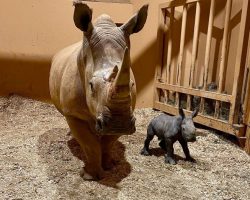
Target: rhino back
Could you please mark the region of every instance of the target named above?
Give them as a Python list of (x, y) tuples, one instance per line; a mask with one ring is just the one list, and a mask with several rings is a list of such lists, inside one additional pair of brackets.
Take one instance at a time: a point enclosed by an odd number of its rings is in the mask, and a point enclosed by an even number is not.
[(78, 56), (82, 48), (82, 41), (74, 44), (59, 51), (53, 58), (50, 73), (49, 85), (51, 98), (56, 107), (63, 115), (67, 115), (74, 116), (79, 118), (84, 119), (88, 113), (87, 111), (86, 100), (83, 89), (83, 84), (80, 78), (78, 67)]
[(178, 117), (174, 116), (170, 116), (166, 114), (162, 114), (156, 117), (151, 121), (151, 125), (153, 126), (153, 129), (155, 133), (158, 137), (159, 139), (168, 138), (175, 137), (178, 133), (180, 129), (180, 124), (181, 122)]

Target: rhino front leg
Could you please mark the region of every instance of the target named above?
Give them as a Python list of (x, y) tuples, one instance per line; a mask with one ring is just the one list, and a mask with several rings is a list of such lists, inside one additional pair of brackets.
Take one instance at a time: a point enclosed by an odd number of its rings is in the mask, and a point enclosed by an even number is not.
[(165, 139), (165, 144), (167, 151), (167, 153), (165, 155), (165, 163), (167, 163), (175, 165), (176, 163), (175, 159), (174, 158), (174, 150), (173, 146), (174, 142), (170, 139), (166, 138), (168, 139)]
[(190, 156), (189, 148), (188, 147), (188, 143), (182, 138), (183, 139), (179, 139), (179, 143), (180, 143), (183, 149), (184, 153), (186, 157), (186, 160), (192, 162), (196, 162), (196, 160)]
[(103, 174), (103, 169), (101, 165), (101, 147), (99, 139), (96, 135), (91, 132), (87, 123), (79, 119), (72, 117), (67, 116), (66, 119), (69, 126), (71, 130), (71, 132), (74, 137), (78, 142), (85, 153), (87, 158), (84, 169), (83, 170), (82, 175), (85, 180), (98, 180), (102, 178)]
[(108, 170), (112, 168), (114, 166), (115, 162), (112, 157), (111, 152), (112, 148), (114, 144), (118, 139), (121, 136), (111, 135), (105, 135), (107, 136), (102, 136), (101, 140), (102, 154), (102, 166), (104, 170)]

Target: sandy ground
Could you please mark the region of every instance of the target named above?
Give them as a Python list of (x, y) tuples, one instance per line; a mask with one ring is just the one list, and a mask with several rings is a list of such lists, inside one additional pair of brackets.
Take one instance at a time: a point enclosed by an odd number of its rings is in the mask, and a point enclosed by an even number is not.
[(152, 156), (144, 157), (139, 154), (145, 138), (146, 128), (150, 119), (160, 113), (149, 109), (136, 110), (137, 124), (137, 132), (131, 136), (122, 136), (114, 148), (114, 156), (117, 163), (116, 167), (107, 173), (107, 177), (98, 182), (85, 181), (80, 177), (79, 173), (83, 164), (83, 156), (78, 144), (71, 136), (69, 129), (63, 117), (51, 105), (15, 96), (0, 99), (0, 199), (40, 199), (81, 199), (85, 200), (92, 199), (118, 199), (122, 200), (131, 199), (220, 199), (250, 199), (250, 157), (242, 150), (231, 142), (215, 134), (211, 131), (201, 130), (197, 142), (189, 145), (192, 156), (196, 159), (198, 163), (190, 163), (183, 160), (184, 156), (179, 144), (175, 143), (175, 153), (179, 164), (172, 166), (164, 163), (164, 153), (158, 146), (156, 137), (151, 144), (151, 150)]

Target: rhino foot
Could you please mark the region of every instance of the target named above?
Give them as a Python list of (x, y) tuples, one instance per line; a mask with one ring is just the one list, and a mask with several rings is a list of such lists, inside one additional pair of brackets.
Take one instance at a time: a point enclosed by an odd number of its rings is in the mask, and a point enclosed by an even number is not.
[(174, 165), (176, 164), (176, 162), (173, 158), (169, 156), (165, 156), (165, 163), (168, 163)]
[(188, 157), (184, 160), (191, 162), (196, 163), (196, 160), (190, 156), (191, 157)]
[(106, 170), (110, 170), (117, 164), (115, 160), (111, 158), (103, 158), (102, 165), (103, 169)]
[(103, 177), (103, 173), (93, 173), (91, 174), (86, 171), (87, 170), (83, 168), (80, 172), (80, 176), (85, 180), (90, 181), (97, 181), (102, 179)]
[(147, 149), (146, 151), (146, 148), (143, 148), (140, 153), (140, 154), (145, 156), (149, 156), (150, 154)]

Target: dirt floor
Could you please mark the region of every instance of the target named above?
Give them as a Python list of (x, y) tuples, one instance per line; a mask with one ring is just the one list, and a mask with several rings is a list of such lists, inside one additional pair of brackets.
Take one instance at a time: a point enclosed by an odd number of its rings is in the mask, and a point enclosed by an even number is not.
[(68, 199), (79, 199), (84, 200), (109, 199), (130, 200), (143, 199), (213, 199), (250, 199), (250, 157), (236, 145), (211, 131), (199, 130), (199, 135), (196, 142), (189, 145), (192, 156), (196, 159), (198, 163), (190, 163), (183, 160), (184, 156), (179, 144), (175, 143), (175, 153), (178, 160), (178, 165), (169, 165), (164, 163), (164, 153), (158, 146), (156, 137), (151, 144), (151, 156), (146, 157), (139, 154), (144, 142), (147, 124), (151, 118), (159, 114), (151, 109), (136, 110), (137, 124), (137, 132), (131, 136), (122, 136), (114, 148), (114, 156), (117, 163), (116, 167), (107, 173), (107, 177), (98, 182), (85, 181), (80, 177), (79, 172), (84, 164), (82, 160), (82, 153), (76, 141), (71, 137), (69, 129), (64, 119), (56, 109), (51, 105), (15, 96), (0, 99), (0, 199), (40, 199)]

